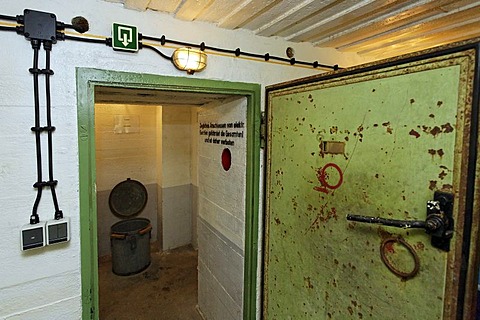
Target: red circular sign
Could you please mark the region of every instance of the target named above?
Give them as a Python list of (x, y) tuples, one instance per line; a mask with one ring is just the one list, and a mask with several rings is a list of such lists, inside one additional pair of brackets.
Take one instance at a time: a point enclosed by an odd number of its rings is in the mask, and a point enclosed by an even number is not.
[(223, 169), (226, 171), (228, 171), (230, 169), (231, 165), (231, 153), (229, 149), (228, 148), (224, 148), (226, 149), (223, 149), (221, 157), (222, 165)]

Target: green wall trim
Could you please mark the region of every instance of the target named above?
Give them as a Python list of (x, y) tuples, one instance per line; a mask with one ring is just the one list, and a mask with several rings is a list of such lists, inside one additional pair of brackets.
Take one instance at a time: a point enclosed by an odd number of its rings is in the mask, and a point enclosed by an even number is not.
[(87, 68), (76, 68), (79, 163), (80, 223), (82, 295), (82, 319), (99, 319), (98, 283), (97, 220), (96, 197), (95, 183), (96, 179), (94, 121), (94, 90), (96, 86), (122, 87), (198, 93), (239, 95), (247, 97), (247, 148), (246, 191), (245, 244), (244, 289), (244, 320), (252, 320), (256, 318), (256, 310), (258, 250), (258, 239), (260, 155), (260, 123), (261, 85), (253, 83), (243, 83), (180, 77), (133, 73)]

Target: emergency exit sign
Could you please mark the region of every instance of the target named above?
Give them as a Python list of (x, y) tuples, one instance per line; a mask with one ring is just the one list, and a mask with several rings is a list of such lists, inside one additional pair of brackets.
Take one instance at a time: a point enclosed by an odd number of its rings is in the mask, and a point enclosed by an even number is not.
[(138, 30), (136, 26), (125, 25), (123, 24), (113, 23), (112, 28), (112, 46), (114, 50), (127, 51), (131, 51), (135, 52), (139, 50), (138, 37)]

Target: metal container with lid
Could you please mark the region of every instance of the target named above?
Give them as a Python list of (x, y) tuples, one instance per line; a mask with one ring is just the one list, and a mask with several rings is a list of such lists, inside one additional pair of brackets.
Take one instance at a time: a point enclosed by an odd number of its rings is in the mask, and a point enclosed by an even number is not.
[(140, 272), (146, 269), (150, 264), (150, 242), (152, 226), (149, 220), (145, 218), (131, 218), (136, 216), (145, 208), (148, 198), (148, 194), (144, 185), (138, 181), (129, 178), (114, 187), (109, 197), (109, 205), (112, 213), (124, 220), (115, 223), (111, 228), (112, 271), (119, 276), (132, 275)]

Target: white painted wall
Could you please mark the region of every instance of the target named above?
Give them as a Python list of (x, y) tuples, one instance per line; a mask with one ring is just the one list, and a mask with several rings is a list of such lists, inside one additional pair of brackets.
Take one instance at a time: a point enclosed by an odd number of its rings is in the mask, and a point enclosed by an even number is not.
[(163, 246), (163, 234), (162, 236), (163, 225), (162, 218), (163, 220), (162, 201), (162, 193), (163, 161), (162, 153), (163, 139), (162, 133), (163, 129), (162, 126), (162, 122), (163, 106), (158, 106), (156, 114), (156, 158), (156, 175), (157, 193), (156, 197), (157, 201), (157, 235), (158, 247), (160, 250)]
[[(66, 244), (25, 253), (20, 251), (19, 238), (21, 225), (28, 223), (36, 191), (31, 187), (36, 179), (34, 136), (29, 128), (34, 124), (32, 78), (28, 71), (32, 64), (32, 52), (30, 43), (16, 33), (0, 31), (0, 120), (0, 201), (2, 205), (2, 221), (0, 231), (0, 319), (81, 319), (81, 289), (78, 175), (77, 110), (75, 67), (88, 67), (140, 73), (148, 73), (187, 77), (152, 51), (144, 50), (134, 54), (115, 52), (110, 48), (102, 45), (65, 41), (57, 43), (53, 48), (51, 66), (55, 73), (51, 80), (53, 112), (53, 123), (57, 129), (54, 134), (55, 164), (55, 178), (59, 180), (57, 194), (61, 208), (66, 216), (71, 218), (71, 241)], [(175, 21), (172, 17), (156, 12), (139, 12), (126, 10), (119, 4), (95, 0), (74, 1), (54, 0), (20, 0), (16, 1), (0, 0), (0, 13), (13, 16), (21, 14), (25, 8), (55, 13), (59, 21), (69, 22), (71, 18), (80, 15), (84, 16), (90, 21), (90, 34), (110, 36), (111, 22), (118, 22), (137, 25), (142, 33), (154, 36), (165, 34), (168, 38), (199, 43), (204, 41), (209, 45), (260, 53), (268, 52), (273, 55), (283, 56), (287, 45), (295, 49), (297, 59), (346, 66), (355, 65), (363, 61), (355, 55), (339, 53), (331, 49), (318, 49), (306, 44), (293, 44), (277, 38), (273, 39), (258, 37), (247, 31), (230, 31), (222, 30), (210, 24)], [(263, 86), (318, 73), (320, 71), (220, 56), (210, 54), (208, 67), (203, 71), (192, 76), (197, 78), (259, 83)], [(46, 191), (38, 211), (42, 220), (53, 218), (54, 209)], [(171, 54), (166, 48), (164, 53)]]
[[(234, 137), (220, 136), (214, 137), (221, 141), (225, 140), (232, 141), (234, 145), (225, 145), (221, 143), (208, 143), (204, 141), (208, 136), (200, 134), (198, 142), (198, 172), (199, 194), (199, 216), (206, 221), (240, 249), (244, 250), (245, 231), (244, 233), (245, 215), (246, 154), (246, 143), (247, 139), (246, 124), (247, 101), (245, 97), (235, 97), (231, 101), (213, 102), (199, 108), (198, 119), (199, 124), (229, 124), (237, 122), (243, 122), (245, 126), (241, 128), (218, 129), (212, 128), (202, 130), (225, 133), (232, 132), (241, 132), (244, 137)], [(225, 148), (231, 151), (231, 168), (226, 172), (222, 166), (222, 152)]]
[[(229, 320), (242, 319), (244, 272), (245, 232), (246, 174), (246, 126), (247, 100), (244, 96), (230, 101), (210, 103), (199, 108), (198, 121), (202, 129), (198, 141), (198, 248), (198, 279), (198, 303), (200, 309), (207, 319)], [(231, 167), (225, 170), (222, 164), (222, 154), (225, 149), (231, 150)], [(244, 128), (230, 128), (229, 124), (234, 124), (239, 122), (244, 123)], [(228, 133), (241, 133), (243, 137), (229, 137)], [(233, 145), (222, 144), (222, 141), (230, 141)], [(209, 136), (212, 132), (222, 134)]]
[[(136, 216), (149, 219), (153, 226), (151, 234), (152, 242), (157, 240), (157, 153), (156, 149), (157, 141), (157, 127), (156, 116), (157, 112), (161, 112), (161, 108), (153, 105), (109, 104), (96, 103), (95, 108), (95, 132), (97, 199), (98, 253), (99, 257), (110, 255), (110, 229), (113, 224), (122, 220), (111, 212), (108, 202), (110, 193), (117, 184), (124, 181), (128, 178), (139, 181), (146, 187), (148, 196), (146, 207)], [(130, 118), (128, 131), (134, 131), (128, 133), (118, 127), (117, 119), (118, 115)]]
[(162, 148), (163, 152), (163, 174), (162, 187), (167, 188), (189, 184), (191, 183), (191, 106), (164, 106), (162, 109), (162, 136), (163, 144)]
[[(97, 179), (96, 178), (97, 191), (111, 190), (115, 185), (129, 177), (143, 183), (144, 185), (156, 183), (156, 117), (157, 107), (149, 105), (102, 104), (97, 103), (95, 106), (95, 132)], [(114, 132), (115, 122), (115, 116), (118, 115), (129, 117), (136, 117), (138, 120), (138, 132), (130, 133), (118, 133)]]
[(191, 106), (164, 106), (162, 109), (162, 154), (162, 220), (163, 228), (162, 232), (163, 240), (163, 250), (168, 250), (192, 243), (192, 189), (191, 184), (192, 180), (191, 175), (192, 160), (191, 147)]
[(198, 216), (198, 146), (199, 128), (198, 119), (198, 115), (199, 107), (195, 106), (192, 106), (191, 111), (191, 162), (191, 173), (192, 207), (192, 246), (196, 249), (198, 249), (198, 222), (197, 224)]

